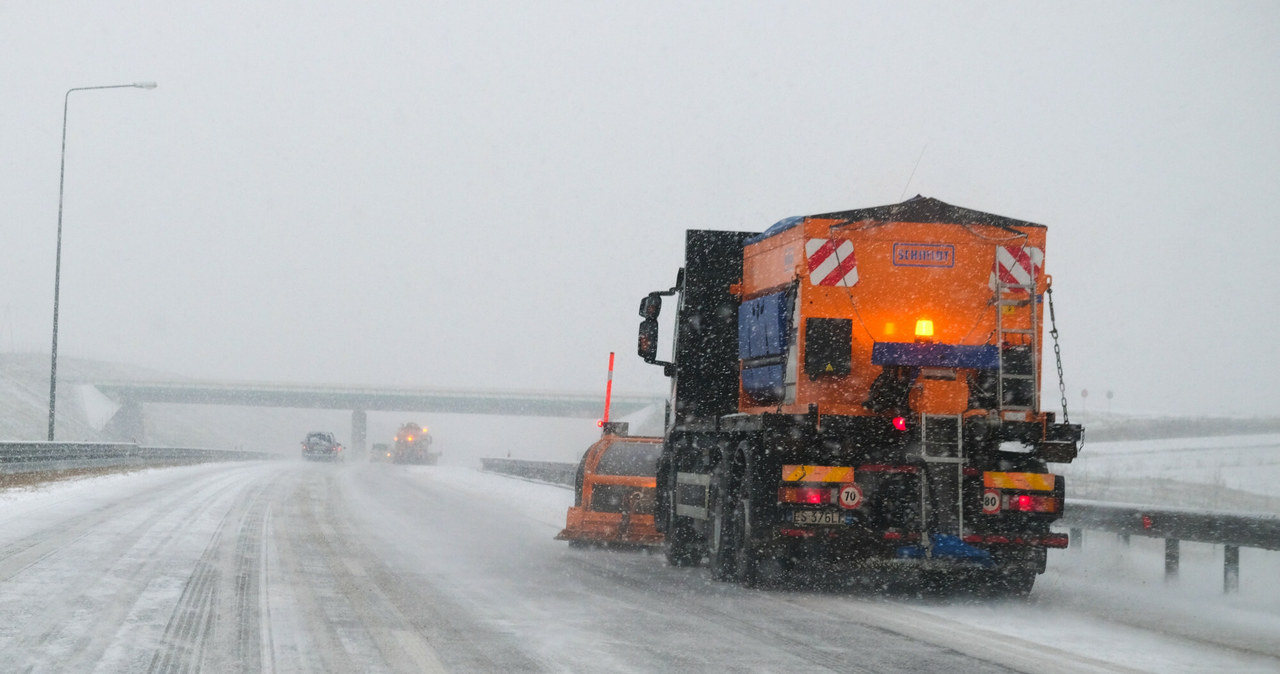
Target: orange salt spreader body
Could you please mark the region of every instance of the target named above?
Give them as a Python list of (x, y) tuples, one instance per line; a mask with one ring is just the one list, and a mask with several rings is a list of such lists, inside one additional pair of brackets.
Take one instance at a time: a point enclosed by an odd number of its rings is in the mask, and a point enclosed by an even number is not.
[(555, 537), (559, 540), (566, 540), (573, 544), (608, 544), (645, 546), (662, 544), (662, 535), (655, 529), (653, 513), (656, 483), (656, 462), (662, 448), (662, 437), (628, 437), (626, 423), (612, 422), (605, 424), (603, 436), (587, 450), (579, 464), (575, 480), (575, 505), (568, 510), (565, 529)]
[[(971, 414), (999, 409), (1005, 422), (1044, 423), (1038, 400), (1043, 316), (1039, 301), (1051, 281), (1044, 272), (1045, 227), (1004, 218), (984, 224), (976, 211), (974, 216), (968, 222), (950, 223), (899, 221), (869, 214), (809, 216), (744, 246), (741, 284), (734, 288), (746, 307), (772, 299), (790, 304), (787, 324), (796, 335), (791, 361), (755, 373), (751, 359), (744, 359), (739, 411), (802, 414), (815, 404), (823, 415), (873, 416), (897, 405), (890, 392), (906, 391), (913, 414)], [(1016, 380), (1010, 375), (971, 382), (983, 365), (992, 370), (1000, 349), (1007, 365), (1017, 358), (1031, 379)], [(893, 382), (893, 367), (902, 367), (903, 382)], [(985, 404), (978, 404), (974, 391), (987, 391)], [(997, 405), (996, 396), (1022, 404)], [(909, 385), (905, 368), (913, 368)]]

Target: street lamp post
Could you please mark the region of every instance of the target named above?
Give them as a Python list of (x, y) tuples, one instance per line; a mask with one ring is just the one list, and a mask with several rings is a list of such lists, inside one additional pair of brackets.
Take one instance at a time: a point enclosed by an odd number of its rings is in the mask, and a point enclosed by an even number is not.
[(63, 119), (57, 230), (57, 240), (55, 266), (55, 284), (54, 293), (49, 404), (48, 439), (51, 443), (55, 438), (56, 381), (60, 276), (61, 256), (63, 200), (65, 177), (66, 135), (69, 98), (71, 92), (102, 89), (130, 88), (153, 89), (157, 86), (155, 82), (136, 82), (130, 84), (110, 85), (72, 88), (67, 91), (64, 97), (64, 114)]

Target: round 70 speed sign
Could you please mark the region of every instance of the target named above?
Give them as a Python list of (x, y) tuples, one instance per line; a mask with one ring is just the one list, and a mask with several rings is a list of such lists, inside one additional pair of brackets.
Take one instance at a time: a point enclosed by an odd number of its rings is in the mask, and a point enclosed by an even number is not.
[(842, 508), (849, 509), (854, 509), (861, 506), (863, 499), (863, 493), (860, 487), (856, 484), (846, 484), (840, 488), (838, 496), (838, 503)]

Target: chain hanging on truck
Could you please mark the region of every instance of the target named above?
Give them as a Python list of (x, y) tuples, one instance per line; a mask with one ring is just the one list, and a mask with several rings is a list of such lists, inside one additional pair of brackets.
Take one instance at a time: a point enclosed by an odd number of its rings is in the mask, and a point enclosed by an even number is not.
[(1067, 407), (1067, 399), (1060, 347), (1058, 339), (1059, 334), (1057, 329), (1052, 294), (1052, 279), (1050, 276), (1046, 288), (1051, 324), (1050, 336), (1052, 337), (1057, 369), (1063, 416), (1063, 423), (1070, 423)]

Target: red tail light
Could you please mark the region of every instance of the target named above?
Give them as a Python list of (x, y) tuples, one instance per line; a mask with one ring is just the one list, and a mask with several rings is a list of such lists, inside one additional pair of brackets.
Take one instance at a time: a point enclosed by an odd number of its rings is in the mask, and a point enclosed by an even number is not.
[(1020, 495), (1003, 495), (1003, 510), (1019, 512), (1046, 512), (1051, 513), (1060, 511), (1059, 499), (1051, 496), (1036, 496), (1024, 494)]
[(831, 502), (831, 489), (815, 487), (782, 487), (779, 491), (779, 503), (810, 504), (825, 504)]
[(894, 428), (899, 431), (905, 431), (907, 426), (906, 421), (904, 417), (899, 416), (894, 418), (892, 422)]

